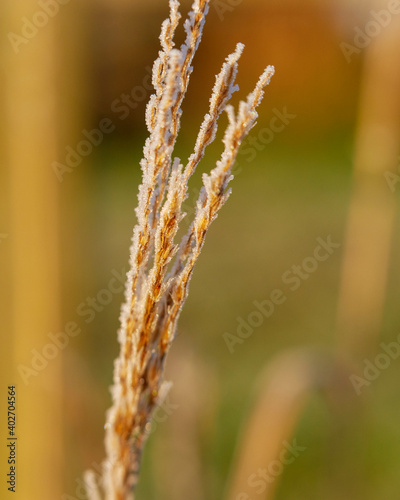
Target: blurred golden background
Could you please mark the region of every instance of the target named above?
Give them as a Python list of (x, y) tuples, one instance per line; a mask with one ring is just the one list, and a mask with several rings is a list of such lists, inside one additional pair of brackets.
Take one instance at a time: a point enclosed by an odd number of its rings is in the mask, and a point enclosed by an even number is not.
[[(399, 494), (400, 428), (399, 367), (400, 225), (397, 215), (400, 184), (400, 3), (395, 0), (213, 0), (186, 99), (177, 156), (188, 157), (208, 103), (216, 72), (239, 40), (245, 44), (234, 103), (249, 93), (266, 64), (275, 64), (276, 72), (260, 110), (259, 121), (240, 153), (231, 198), (210, 234), (194, 276), (166, 377), (174, 383), (154, 422), (147, 444), (137, 499), (192, 500), (316, 499), (391, 500)], [(116, 333), (140, 174), (139, 162), (145, 138), (144, 108), (151, 93), (150, 69), (159, 49), (159, 27), (168, 14), (167, 0), (17, 0), (3, 0), (0, 6), (1, 41), (0, 148), (2, 197), (0, 227), (2, 331), (1, 378), (1, 498), (13, 498), (7, 488), (7, 385), (17, 387), (17, 494), (20, 500), (83, 500), (82, 472), (89, 467), (96, 469), (103, 459), (104, 414), (110, 403), (113, 362), (118, 350)], [(220, 133), (199, 170), (209, 171), (221, 153)], [(270, 308), (277, 288), (284, 296), (269, 315), (260, 314), (260, 302)], [(200, 184), (201, 171), (197, 172), (187, 207), (188, 215)], [(328, 248), (324, 260), (313, 257), (322, 240)], [(191, 2), (182, 1), (182, 12), (187, 13)]]

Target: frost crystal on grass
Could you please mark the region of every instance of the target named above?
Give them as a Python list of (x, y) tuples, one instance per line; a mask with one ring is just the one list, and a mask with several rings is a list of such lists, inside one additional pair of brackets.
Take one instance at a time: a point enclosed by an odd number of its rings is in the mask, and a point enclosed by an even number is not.
[[(91, 500), (132, 500), (137, 482), (142, 452), (153, 413), (160, 401), (166, 355), (174, 338), (181, 309), (187, 297), (189, 282), (210, 225), (230, 195), (229, 183), (233, 177), (231, 171), (241, 143), (254, 125), (258, 116), (256, 110), (264, 95), (264, 90), (274, 73), (274, 67), (268, 66), (246, 101), (240, 103), (238, 114), (228, 102), (238, 87), (235, 83), (239, 60), (244, 48), (243, 44), (238, 44), (235, 51), (227, 57), (215, 82), (208, 112), (203, 119), (193, 152), (185, 167), (178, 158), (171, 159), (180, 126), (182, 102), (187, 90), (192, 69), (191, 65), (200, 41), (210, 0), (195, 0), (188, 18), (185, 22), (186, 40), (179, 50), (175, 48), (173, 40), (180, 17), (178, 0), (170, 0), (170, 16), (162, 25), (160, 38), (162, 49), (153, 67), (153, 85), (156, 93), (151, 97), (146, 110), (146, 124), (150, 134), (144, 145), (144, 156), (141, 162), (142, 176), (136, 212), (138, 225), (134, 228), (130, 253), (130, 270), (127, 276), (124, 305), (121, 310), (121, 324), (118, 335), (120, 354), (115, 362), (112, 392), (112, 405), (107, 414), (105, 429), (106, 458), (100, 488), (94, 487), (94, 475), (87, 472), (88, 495)], [(205, 153), (206, 148), (216, 138), (218, 118), (225, 109), (229, 122), (223, 141), (225, 147), (220, 160), (209, 174), (203, 174), (203, 186), (196, 204), (195, 214), (187, 232), (179, 243), (175, 241), (181, 221), (185, 215), (181, 210), (188, 193), (188, 182)]]

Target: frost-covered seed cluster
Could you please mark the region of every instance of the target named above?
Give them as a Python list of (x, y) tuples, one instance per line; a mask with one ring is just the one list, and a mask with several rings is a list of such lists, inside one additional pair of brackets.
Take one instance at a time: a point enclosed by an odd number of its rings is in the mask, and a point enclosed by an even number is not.
[[(232, 178), (231, 171), (241, 143), (254, 125), (258, 115), (256, 110), (264, 94), (263, 89), (269, 83), (275, 68), (268, 66), (256, 86), (245, 102), (241, 102), (237, 115), (228, 101), (238, 88), (235, 82), (239, 59), (244, 48), (242, 44), (226, 59), (214, 85), (209, 111), (204, 118), (192, 154), (185, 165), (177, 158), (172, 158), (182, 116), (181, 105), (189, 84), (193, 58), (199, 44), (210, 0), (195, 0), (188, 18), (185, 23), (186, 41), (179, 50), (174, 47), (173, 38), (180, 19), (178, 0), (170, 0), (170, 17), (163, 23), (160, 37), (162, 49), (153, 67), (153, 83), (155, 91), (147, 106), (146, 119), (149, 136), (144, 147), (144, 157), (141, 163), (143, 177), (139, 192), (136, 213), (138, 222), (134, 229), (130, 254), (130, 266), (126, 286), (126, 300), (121, 313), (121, 326), (119, 332), (120, 354), (115, 363), (112, 393), (113, 404), (107, 415), (105, 446), (107, 458), (104, 462), (102, 484), (96, 487), (93, 473), (87, 472), (86, 477), (90, 500), (132, 500), (138, 477), (141, 455), (152, 415), (161, 397), (165, 359), (175, 335), (179, 315), (188, 293), (189, 282), (210, 225), (231, 193), (227, 186)], [(203, 186), (196, 204), (195, 216), (186, 234), (179, 243), (174, 242), (183, 216), (182, 206), (188, 195), (188, 181), (203, 157), (207, 146), (216, 138), (218, 118), (225, 109), (230, 121), (223, 140), (225, 148), (215, 168), (208, 174), (203, 174)]]

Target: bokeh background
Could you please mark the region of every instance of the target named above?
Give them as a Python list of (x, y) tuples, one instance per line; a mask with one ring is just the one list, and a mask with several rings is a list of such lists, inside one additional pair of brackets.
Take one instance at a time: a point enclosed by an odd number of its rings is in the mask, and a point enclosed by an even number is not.
[[(234, 103), (246, 96), (267, 64), (275, 64), (276, 72), (260, 110), (258, 123), (239, 156), (232, 196), (212, 228), (195, 273), (167, 370), (173, 385), (155, 420), (146, 449), (137, 499), (190, 500), (318, 499), (393, 500), (400, 490), (399, 360), (382, 354), (391, 342), (394, 354), (399, 349), (400, 227), (397, 215), (400, 184), (400, 7), (394, 1), (328, 0), (213, 0), (185, 104), (177, 156), (189, 157), (219, 68), (239, 40), (246, 45), (239, 72), (240, 94), (235, 94)], [(72, 0), (68, 1), (2, 0), (0, 7), (2, 84), (0, 88), (1, 216), (0, 228), (2, 333), (1, 366), (1, 498), (12, 498), (5, 485), (7, 385), (17, 385), (18, 477), (16, 498), (23, 500), (83, 500), (81, 472), (102, 462), (104, 414), (110, 403), (113, 361), (118, 351), (116, 336), (122, 293), (112, 278), (126, 273), (140, 171), (139, 163), (146, 134), (144, 121), (145, 105), (149, 95), (149, 69), (157, 55), (160, 24), (168, 15), (167, 0)], [(340, 246), (291, 292), (283, 274), (313, 255), (318, 240), (329, 237)], [(281, 289), (288, 299), (257, 326), (247, 328), (246, 339), (239, 337), (238, 325), (254, 321), (255, 301), (266, 301), (274, 289)], [(75, 322), (80, 332), (49, 360), (36, 360), (35, 373), (24, 371), (49, 342), (49, 335), (66, 331), (68, 322)], [(189, 219), (203, 172), (211, 169), (221, 153), (221, 132), (196, 174), (187, 207)], [(281, 451), (294, 440), (302, 450), (284, 469), (278, 460)], [(99, 143), (77, 159), (74, 153), (89, 133)], [(279, 113), (288, 116), (279, 132), (271, 132), (271, 119)], [(270, 481), (253, 479), (261, 467), (269, 470)], [(241, 340), (229, 350), (227, 333)], [(93, 131), (109, 124), (102, 138)], [(186, 14), (191, 4), (185, 0), (181, 10)]]

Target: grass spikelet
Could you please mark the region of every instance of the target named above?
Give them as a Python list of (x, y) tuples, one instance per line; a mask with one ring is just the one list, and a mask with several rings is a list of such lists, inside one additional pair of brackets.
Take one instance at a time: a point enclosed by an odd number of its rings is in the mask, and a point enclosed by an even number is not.
[[(181, 309), (187, 297), (190, 279), (210, 226), (230, 194), (229, 185), (232, 178), (232, 168), (242, 141), (254, 125), (258, 116), (256, 109), (263, 97), (263, 90), (273, 76), (274, 68), (269, 66), (246, 101), (241, 102), (237, 114), (228, 103), (232, 95), (238, 88), (235, 82), (239, 59), (245, 47), (240, 43), (227, 59), (216, 79), (208, 112), (205, 116), (196, 141), (193, 153), (185, 164), (172, 156), (181, 121), (181, 105), (189, 84), (193, 58), (200, 42), (210, 0), (195, 0), (185, 24), (186, 40), (179, 50), (174, 47), (174, 34), (181, 17), (178, 0), (170, 0), (170, 17), (163, 23), (160, 37), (162, 49), (153, 67), (153, 84), (156, 92), (150, 99), (146, 114), (146, 123), (150, 134), (144, 146), (144, 155), (141, 165), (143, 175), (138, 197), (137, 224), (134, 228), (130, 253), (130, 270), (127, 276), (125, 303), (122, 308), (119, 335), (120, 353), (115, 363), (112, 405), (107, 414), (105, 429), (106, 458), (103, 465), (102, 492), (93, 487), (87, 489), (91, 500), (132, 500), (137, 482), (142, 453), (152, 415), (159, 401), (166, 356), (174, 338)], [(186, 215), (181, 211), (188, 192), (188, 182), (205, 153), (206, 148), (216, 137), (218, 118), (225, 109), (230, 122), (223, 140), (225, 148), (215, 168), (208, 174), (203, 174), (203, 186), (196, 204), (196, 211), (187, 233), (179, 243), (175, 241), (181, 220)], [(93, 475), (86, 473), (87, 484), (93, 484)]]

